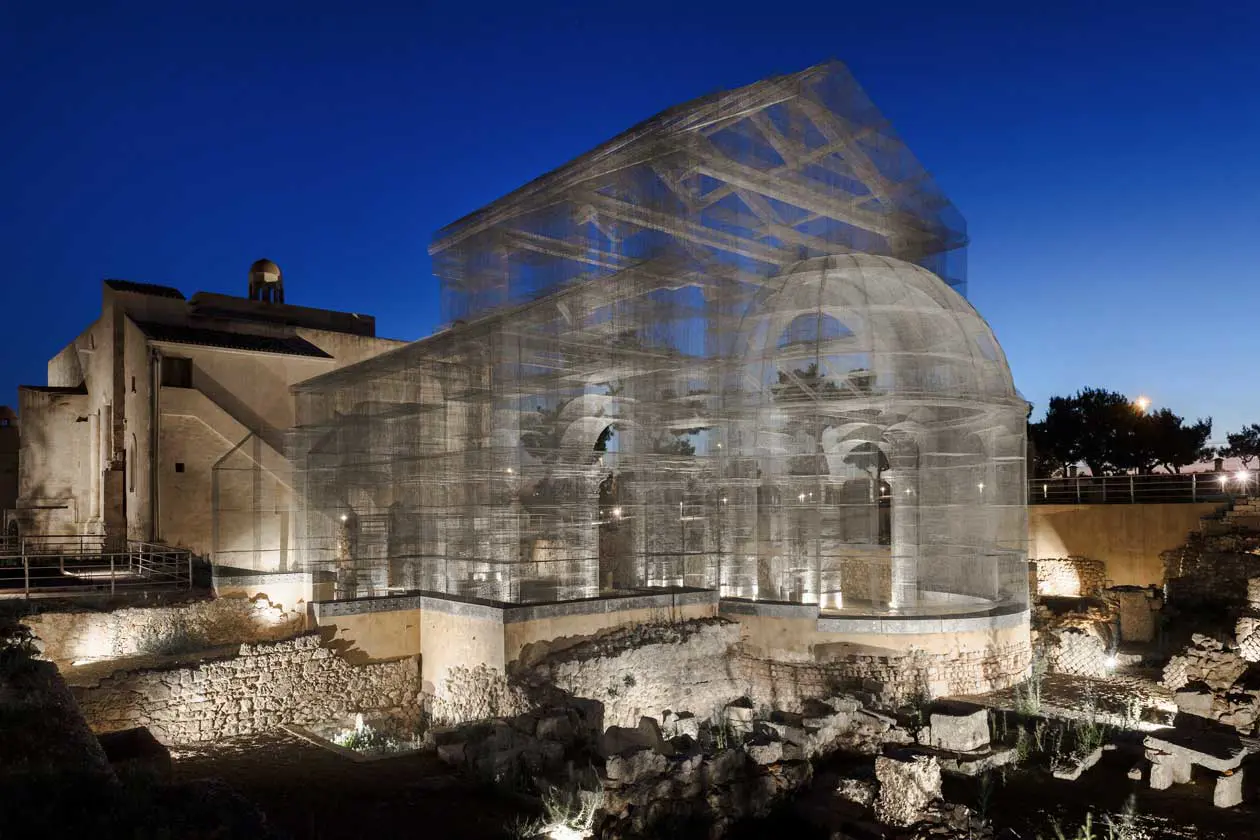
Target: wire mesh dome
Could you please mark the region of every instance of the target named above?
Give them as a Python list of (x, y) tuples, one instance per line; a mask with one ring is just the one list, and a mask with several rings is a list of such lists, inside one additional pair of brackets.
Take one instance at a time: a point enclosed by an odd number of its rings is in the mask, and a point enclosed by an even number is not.
[(741, 327), (746, 353), (736, 373), (749, 403), (733, 419), (734, 456), (754, 459), (759, 488), (756, 522), (732, 522), (733, 531), (757, 534), (757, 543), (733, 547), (726, 595), (820, 604), (825, 609), (908, 612), (968, 609), (1010, 601), (1022, 603), (1024, 435), (1026, 405), (1015, 391), (1008, 366), (988, 325), (962, 297), (928, 270), (887, 256), (847, 255), (810, 259), (791, 266), (769, 283)]

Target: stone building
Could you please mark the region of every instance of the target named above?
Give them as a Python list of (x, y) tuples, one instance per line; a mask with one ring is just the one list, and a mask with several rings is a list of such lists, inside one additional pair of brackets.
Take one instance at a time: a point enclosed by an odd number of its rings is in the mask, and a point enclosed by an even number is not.
[(285, 303), (280, 268), (267, 259), (251, 266), (248, 298), (200, 291), (189, 298), (173, 287), (117, 280), (103, 282), (101, 314), (48, 363), (48, 384), (18, 389), (23, 426), (18, 497), (13, 517), (23, 535), (65, 535), (165, 543), (228, 563), (252, 567), (265, 555), (269, 569), (284, 569), (288, 565), (291, 479), (284, 454), (284, 434), (295, 423), (290, 385), (376, 355), (401, 343), (376, 337), (373, 317)]
[(18, 471), (20, 436), (18, 415), (8, 406), (0, 406), (0, 515), (6, 516), (6, 525), (8, 513), (15, 507), (18, 490)]

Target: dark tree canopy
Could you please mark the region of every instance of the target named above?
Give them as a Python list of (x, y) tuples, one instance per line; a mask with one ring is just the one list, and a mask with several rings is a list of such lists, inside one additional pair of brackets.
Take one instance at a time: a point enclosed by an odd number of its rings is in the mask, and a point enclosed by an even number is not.
[(1227, 434), (1227, 445), (1220, 452), (1221, 457), (1230, 458), (1237, 458), (1245, 469), (1249, 467), (1252, 461), (1260, 457), (1260, 424), (1251, 424), (1244, 427), (1239, 432)]
[(1210, 458), (1214, 451), (1206, 446), (1212, 428), (1211, 418), (1200, 419), (1190, 424), (1167, 408), (1145, 414), (1124, 394), (1087, 387), (1071, 397), (1051, 397), (1045, 419), (1029, 426), (1035, 455), (1034, 467), (1042, 476), (1066, 471), (1068, 466), (1084, 461), (1093, 476), (1127, 472), (1149, 473), (1160, 467), (1169, 472), (1179, 472), (1180, 468)]

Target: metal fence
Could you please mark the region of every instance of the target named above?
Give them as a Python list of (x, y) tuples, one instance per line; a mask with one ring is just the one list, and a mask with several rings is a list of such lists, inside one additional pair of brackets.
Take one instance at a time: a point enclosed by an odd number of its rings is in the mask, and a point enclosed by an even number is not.
[(151, 543), (129, 541), (114, 550), (107, 550), (102, 538), (83, 536), (48, 536), (10, 538), (0, 542), (0, 597), (64, 596), (114, 594), (129, 591), (160, 589), (186, 589), (192, 586), (192, 555), (189, 551)]
[(1079, 476), (1063, 478), (1036, 478), (1029, 481), (1029, 504), (1109, 504), (1225, 502), (1232, 498), (1253, 495), (1257, 489), (1257, 473), (1198, 472), (1200, 473), (1102, 476)]

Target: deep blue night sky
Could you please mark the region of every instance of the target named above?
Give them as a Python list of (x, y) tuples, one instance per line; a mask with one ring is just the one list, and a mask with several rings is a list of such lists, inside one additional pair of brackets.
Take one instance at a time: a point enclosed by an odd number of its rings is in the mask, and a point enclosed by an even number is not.
[(1182, 414), (1216, 418), (1215, 438), (1260, 416), (1254, 369), (1260, 357), (1260, 286), (1255, 253), (1260, 237), (1260, 4), (1158, 6), (1151, 3), (865, 3), (724, 3), (671, 11), (669, 4), (411, 3), (133, 3), (0, 1), (0, 255), (4, 259), (0, 402), (15, 401), (14, 385), (45, 382), (45, 361), (99, 313), (99, 281), (108, 276), (244, 295), (249, 262), (266, 255), (283, 266), (290, 302), (376, 314), (380, 335), (413, 339), (430, 333), (440, 316), (426, 249), (433, 231), (669, 105), (835, 57), (844, 61), (967, 218), (971, 236), (969, 294), (1007, 350), (1020, 389), (1042, 409), (1048, 396), (1092, 384), (1150, 397)]

